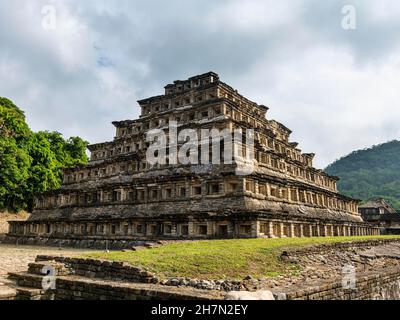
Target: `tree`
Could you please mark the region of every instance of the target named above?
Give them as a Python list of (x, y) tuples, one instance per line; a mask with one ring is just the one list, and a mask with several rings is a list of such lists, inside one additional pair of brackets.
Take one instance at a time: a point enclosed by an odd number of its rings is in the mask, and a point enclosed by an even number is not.
[(25, 200), (27, 186), (27, 182), (29, 177), (29, 168), (31, 163), (31, 159), (26, 150), (19, 148), (15, 141), (11, 139), (8, 140), (0, 139), (0, 208), (16, 211), (26, 208), (27, 204)]
[(8, 99), (0, 97), (0, 140), (3, 140), (9, 138), (15, 139), (18, 143), (19, 142), (23, 141), (31, 132), (25, 120), (25, 115), (13, 102)]
[(59, 188), (62, 182), (62, 168), (88, 163), (86, 152), (87, 142), (78, 137), (72, 137), (67, 140), (58, 132), (51, 132), (43, 131), (35, 133), (30, 130), (26, 122), (24, 113), (14, 103), (8, 99), (0, 97), (0, 209), (6, 209), (12, 211), (17, 211), (23, 209), (31, 210), (33, 206), (33, 197), (37, 193)]
[(10, 100), (0, 97), (0, 208), (5, 208), (15, 210), (23, 209), (26, 204), (24, 200), (26, 188), (26, 182), (29, 177), (29, 167), (31, 163), (31, 159), (26, 149), (26, 145), (29, 138), (32, 133), (26, 123), (24, 113), (14, 104)]

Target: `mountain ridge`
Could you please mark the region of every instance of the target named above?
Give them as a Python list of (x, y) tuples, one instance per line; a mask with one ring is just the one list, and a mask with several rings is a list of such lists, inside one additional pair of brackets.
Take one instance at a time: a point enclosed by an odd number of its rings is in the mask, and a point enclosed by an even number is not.
[(333, 162), (325, 170), (328, 174), (340, 177), (338, 188), (341, 193), (348, 196), (366, 201), (375, 198), (383, 198), (393, 205), (398, 210), (400, 210), (400, 141), (393, 140), (388, 142), (372, 146), (372, 147), (355, 151)]

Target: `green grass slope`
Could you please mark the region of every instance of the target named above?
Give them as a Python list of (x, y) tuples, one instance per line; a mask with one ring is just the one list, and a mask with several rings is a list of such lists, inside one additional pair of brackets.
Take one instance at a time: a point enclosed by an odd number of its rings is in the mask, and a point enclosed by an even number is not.
[(224, 279), (242, 279), (249, 274), (255, 277), (271, 277), (295, 274), (299, 271), (298, 265), (285, 263), (278, 259), (283, 250), (313, 245), (351, 241), (361, 241), (373, 239), (389, 239), (396, 238), (400, 236), (364, 236), (362, 237), (290, 238), (262, 239), (241, 239), (219, 240), (195, 241), (177, 242), (150, 249), (124, 252), (119, 251), (90, 253), (84, 256), (92, 258), (127, 262), (135, 266), (143, 267), (162, 277), (183, 277), (215, 280)]

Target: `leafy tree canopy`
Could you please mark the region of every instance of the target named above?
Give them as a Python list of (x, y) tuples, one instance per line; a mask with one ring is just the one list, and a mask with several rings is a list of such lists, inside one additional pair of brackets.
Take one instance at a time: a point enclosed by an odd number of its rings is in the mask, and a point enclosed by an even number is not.
[(366, 201), (375, 198), (383, 198), (393, 205), (398, 210), (400, 210), (400, 141), (395, 140), (363, 150), (356, 151), (336, 161), (327, 167), (325, 171), (330, 174), (340, 177), (338, 188), (343, 194)]
[(24, 113), (13, 102), (8, 99), (0, 97), (0, 209), (6, 209), (12, 211), (17, 211), (23, 209), (31, 210), (33, 205), (33, 198), (35, 193), (60, 188), (62, 181), (62, 168), (74, 166), (87, 163), (88, 159), (86, 152), (87, 142), (78, 137), (72, 137), (66, 140), (57, 132), (32, 132), (26, 122)]
[(30, 132), (29, 128), (25, 121), (25, 116), (23, 112), (11, 101), (5, 98), (0, 97), (0, 139), (3, 140), (8, 138), (12, 138), (18, 141), (25, 138)]

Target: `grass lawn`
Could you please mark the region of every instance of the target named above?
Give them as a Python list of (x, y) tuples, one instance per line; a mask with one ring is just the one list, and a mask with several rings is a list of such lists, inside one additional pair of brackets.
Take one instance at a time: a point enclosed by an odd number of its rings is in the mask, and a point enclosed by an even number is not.
[(108, 253), (104, 252), (90, 253), (83, 257), (97, 258), (115, 261), (124, 261), (136, 266), (144, 267), (162, 277), (179, 277), (198, 278), (214, 280), (221, 279), (242, 279), (249, 274), (255, 277), (272, 277), (280, 275), (297, 273), (299, 266), (280, 262), (278, 258), (281, 252), (287, 248), (292, 248), (310, 245), (376, 239), (400, 238), (400, 236), (364, 236), (360, 237), (297, 238), (257, 239), (244, 239), (197, 241), (167, 244), (157, 248), (128, 252), (117, 251)]

